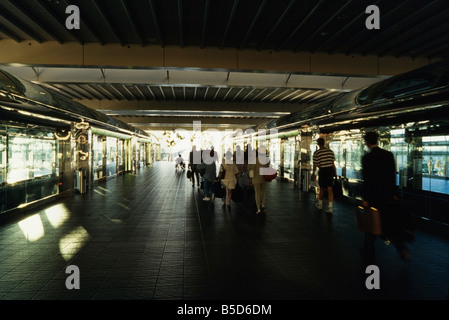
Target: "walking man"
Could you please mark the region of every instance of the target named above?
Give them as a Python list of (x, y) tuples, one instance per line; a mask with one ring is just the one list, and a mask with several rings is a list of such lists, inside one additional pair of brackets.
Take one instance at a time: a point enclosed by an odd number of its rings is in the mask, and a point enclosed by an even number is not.
[[(381, 223), (383, 236), (388, 238), (396, 248), (402, 259), (408, 260), (410, 256), (401, 234), (403, 221), (401, 221), (400, 212), (394, 212), (394, 201), (399, 201), (396, 192), (396, 170), (394, 156), (391, 152), (383, 149), (378, 146), (378, 134), (375, 132), (367, 132), (364, 137), (365, 145), (371, 150), (362, 157), (362, 169), (363, 183), (362, 188), (363, 206), (368, 207), (376, 207), (381, 213)], [(375, 252), (375, 241), (377, 236), (369, 233), (365, 233), (364, 246), (363, 254), (367, 257), (373, 257)]]
[(320, 189), (319, 194), (319, 199), (316, 205), (319, 210), (323, 209), (322, 208), (322, 204), (323, 200), (324, 192), (327, 188), (328, 196), (328, 208), (324, 211), (330, 215), (333, 211), (333, 178), (336, 177), (335, 157), (334, 152), (330, 149), (325, 147), (325, 142), (323, 138), (318, 138), (317, 142), (319, 149), (314, 152), (313, 156), (313, 160), (312, 181), (316, 181), (316, 177), (315, 173), (317, 169), (319, 169), (318, 176), (318, 184)]

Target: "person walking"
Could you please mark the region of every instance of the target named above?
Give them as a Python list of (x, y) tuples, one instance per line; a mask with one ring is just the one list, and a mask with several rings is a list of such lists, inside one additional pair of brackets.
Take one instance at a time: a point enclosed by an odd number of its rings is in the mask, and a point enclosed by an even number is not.
[(179, 170), (177, 169), (181, 169), (184, 170), (185, 169), (185, 165), (184, 160), (181, 155), (182, 154), (178, 154), (178, 156), (175, 161), (176, 161), (175, 166), (175, 171)]
[[(227, 193), (227, 204), (230, 209), (231, 203), (232, 191), (235, 189), (236, 181), (238, 181), (239, 170), (237, 166), (233, 161), (233, 154), (229, 151), (225, 154), (225, 158), (220, 167), (219, 180), (225, 186)], [(226, 196), (222, 198), (223, 204), (226, 204)]]
[(250, 185), (254, 186), (254, 195), (257, 208), (256, 214), (259, 215), (262, 213), (265, 213), (266, 191), (266, 181), (261, 171), (262, 168), (267, 168), (269, 165), (269, 161), (266, 155), (266, 150), (264, 147), (260, 147), (255, 153), (255, 164), (254, 161), (250, 161), (247, 167), (249, 172), (250, 181)]
[[(362, 157), (362, 176), (363, 180), (362, 189), (363, 207), (373, 207), (379, 210), (381, 214), (381, 220), (382, 236), (387, 238), (396, 248), (402, 259), (408, 260), (410, 256), (400, 233), (402, 222), (397, 220), (401, 219), (400, 212), (394, 212), (394, 202), (399, 201), (396, 192), (396, 170), (394, 156), (391, 152), (383, 149), (378, 146), (378, 134), (375, 132), (367, 132), (364, 137), (365, 145), (371, 150)], [(364, 246), (362, 253), (367, 257), (373, 257), (375, 253), (375, 242), (377, 236), (369, 233), (365, 233)]]
[(317, 142), (319, 149), (314, 152), (313, 156), (313, 160), (312, 181), (316, 181), (316, 177), (315, 173), (318, 168), (318, 174), (319, 198), (316, 206), (320, 211), (322, 208), (322, 204), (324, 195), (324, 191), (327, 190), (328, 194), (328, 206), (325, 212), (332, 215), (333, 209), (333, 201), (334, 197), (333, 192), (333, 178), (336, 177), (335, 157), (334, 152), (330, 149), (325, 147), (325, 142), (323, 138), (318, 138)]
[(204, 184), (203, 188), (204, 196), (203, 201), (214, 201), (214, 196), (212, 188), (213, 183), (216, 179), (217, 172), (216, 161), (215, 153), (213, 149), (209, 151), (209, 154), (205, 154), (203, 161), (198, 167), (199, 171), (204, 170), (203, 182)]
[(201, 152), (196, 149), (196, 146), (193, 146), (192, 149), (189, 154), (189, 165), (188, 165), (192, 172), (191, 180), (192, 182), (192, 187), (194, 187), (195, 183), (195, 178), (196, 176), (197, 183), (200, 188), (199, 172), (198, 167), (198, 165), (201, 164)]

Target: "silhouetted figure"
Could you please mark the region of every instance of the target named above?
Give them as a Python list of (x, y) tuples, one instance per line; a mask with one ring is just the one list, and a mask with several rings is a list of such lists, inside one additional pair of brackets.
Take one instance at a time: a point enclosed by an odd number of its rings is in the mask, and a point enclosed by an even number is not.
[(190, 151), (189, 158), (189, 165), (187, 165), (191, 168), (192, 172), (192, 178), (191, 176), (192, 186), (196, 185), (195, 184), (195, 176), (198, 186), (200, 186), (198, 165), (201, 164), (201, 152), (196, 149), (196, 146), (192, 146), (192, 151)]
[(199, 166), (198, 164), (198, 169), (204, 171), (203, 178), (203, 188), (204, 196), (203, 200), (206, 201), (214, 200), (214, 196), (212, 188), (213, 187), (213, 183), (216, 179), (217, 170), (216, 163), (216, 155), (213, 149), (208, 152), (209, 153), (203, 152), (203, 161)]
[[(400, 212), (395, 212), (395, 208), (394, 203), (397, 203), (398, 199), (396, 195), (396, 171), (394, 157), (392, 153), (386, 150), (382, 149), (378, 146), (378, 134), (375, 132), (368, 132), (364, 137), (365, 144), (371, 150), (362, 157), (362, 172), (363, 182), (362, 189), (363, 205), (366, 207), (373, 207), (379, 210), (381, 218), (382, 236), (391, 241), (399, 253), (402, 259), (406, 260), (409, 259), (409, 254), (400, 233), (402, 230), (400, 226), (401, 222)], [(375, 242), (377, 236), (369, 233), (365, 233), (364, 247), (363, 252), (366, 257), (373, 257), (375, 253)]]

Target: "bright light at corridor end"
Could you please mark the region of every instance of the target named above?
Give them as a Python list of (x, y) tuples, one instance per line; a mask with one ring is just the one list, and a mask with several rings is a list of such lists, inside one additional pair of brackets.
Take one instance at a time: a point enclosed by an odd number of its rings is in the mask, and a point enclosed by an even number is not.
[[(257, 136), (257, 141), (259, 141), (259, 147), (264, 147), (266, 140), (275, 138), (278, 134), (278, 129), (257, 129), (257, 131), (252, 128), (228, 128), (224, 130), (220, 130), (213, 128), (209, 128), (205, 130), (202, 130), (202, 125), (201, 121), (192, 121), (192, 130), (189, 130), (184, 127), (171, 129), (170, 131), (185, 137), (190, 136), (191, 143), (197, 144), (197, 141), (200, 141), (202, 137), (206, 136), (212, 139), (211, 143), (215, 148), (222, 144), (230, 143), (231, 141), (246, 142), (249, 144), (253, 144), (253, 138)], [(153, 130), (148, 132), (154, 132)], [(204, 147), (202, 146), (197, 146), (198, 147)]]

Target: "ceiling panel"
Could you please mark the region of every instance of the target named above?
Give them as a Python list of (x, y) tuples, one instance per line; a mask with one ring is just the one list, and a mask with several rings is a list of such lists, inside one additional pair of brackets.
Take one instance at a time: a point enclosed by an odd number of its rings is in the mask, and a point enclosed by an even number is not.
[[(449, 54), (445, 48), (437, 49), (448, 42), (447, 27), (439, 27), (449, 20), (449, 5), (447, 0), (414, 0), (392, 1), (387, 0), (359, 1), (341, 0), (297, 1), (271, 0), (221, 1), (199, 0), (81, 0), (74, 2), (81, 9), (81, 28), (72, 32), (65, 27), (66, 7), (73, 1), (63, 0), (54, 1), (42, 0), (9, 0), (0, 2), (0, 31), (3, 37), (17, 41), (34, 40), (41, 42), (52, 40), (62, 43), (75, 41), (81, 43), (97, 42), (102, 44), (117, 43), (122, 45), (135, 44), (143, 46), (150, 45), (162, 45), (191, 46), (244, 49), (302, 51), (353, 54), (394, 54), (417, 57), (441, 57)], [(429, 43), (435, 44), (417, 52), (414, 45), (408, 48), (404, 46), (402, 52), (396, 51), (391, 39), (400, 38), (403, 44), (424, 33)], [(369, 30), (364, 26), (368, 15), (364, 12), (369, 5), (377, 5), (381, 13), (381, 25), (379, 30)]]
[[(243, 1), (179, 0), (6, 0), (0, 2), (0, 38), (20, 43), (31, 39), (38, 42), (55, 41), (62, 45), (71, 42), (86, 44), (92, 43), (167, 47), (172, 46), (247, 50), (300, 52), (387, 57), (404, 57), (434, 59), (449, 56), (449, 0), (412, 0), (396, 1), (384, 0), (362, 1), (336, 0), (249, 0)], [(16, 66), (6, 65), (2, 68), (17, 76), (40, 83), (47, 88), (88, 105), (101, 105), (106, 110), (115, 103), (123, 103), (128, 116), (134, 110), (136, 117), (149, 117), (147, 127), (155, 124), (154, 120), (140, 110), (178, 109), (171, 122), (164, 118), (158, 127), (168, 123), (172, 126), (177, 117), (194, 116), (194, 110), (210, 119), (212, 110), (231, 110), (239, 113), (213, 115), (227, 120), (221, 126), (232, 125), (232, 119), (240, 117), (246, 112), (248, 117), (262, 121), (270, 118), (264, 112), (257, 116), (247, 110), (272, 110), (274, 116), (279, 111), (289, 112), (344, 92), (372, 84), (383, 79), (379, 77), (363, 77), (350, 75), (314, 74), (259, 72), (247, 70), (161, 68), (133, 69), (107, 67), (75, 68), (71, 66), (54, 67), (38, 65), (32, 66)], [(68, 31), (64, 23), (67, 16), (65, 9), (71, 3), (78, 5), (81, 13), (81, 29)], [(365, 26), (367, 15), (364, 11), (369, 4), (380, 7), (381, 23), (379, 30), (368, 30)], [(193, 102), (198, 103), (198, 109), (194, 108)], [(218, 123), (209, 124), (220, 128)], [(141, 121), (138, 126), (146, 126)]]

